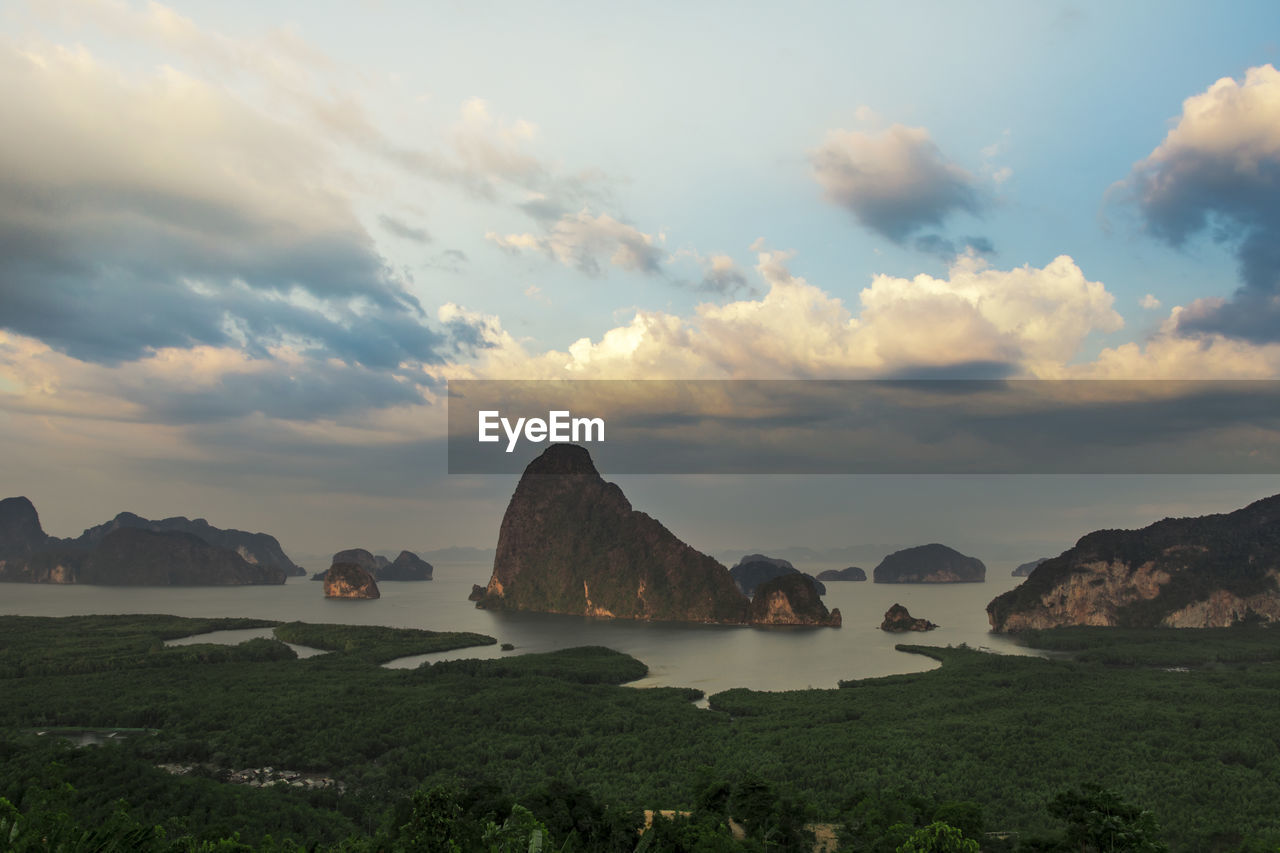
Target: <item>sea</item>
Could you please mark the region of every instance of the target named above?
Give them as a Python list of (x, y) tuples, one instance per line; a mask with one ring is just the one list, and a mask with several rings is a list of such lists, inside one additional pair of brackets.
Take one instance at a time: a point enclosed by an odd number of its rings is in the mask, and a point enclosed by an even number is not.
[[(608, 647), (634, 656), (649, 666), (649, 676), (631, 684), (635, 687), (673, 686), (698, 688), (708, 695), (735, 687), (773, 691), (836, 687), (839, 681), (926, 671), (939, 665), (929, 658), (895, 650), (895, 644), (962, 645), (1003, 654), (1039, 654), (989, 630), (985, 607), (990, 600), (1023, 580), (1009, 575), (1011, 568), (989, 566), (987, 582), (958, 584), (876, 584), (872, 582), (826, 582), (825, 605), (842, 610), (842, 628), (753, 627), (631, 621), (544, 614), (492, 612), (478, 609), (467, 598), (473, 584), (487, 584), (491, 566), (480, 564), (437, 564), (431, 582), (379, 582), (380, 600), (337, 600), (324, 598), (322, 584), (304, 577), (292, 578), (284, 585), (208, 587), (131, 587), (0, 583), (0, 613), (45, 616), (100, 614), (168, 614), (192, 617), (240, 617), (478, 632), (496, 638), (499, 644), (399, 659), (386, 665), (413, 668), (425, 662), (465, 658), (489, 658), (591, 645)], [(914, 615), (937, 623), (941, 627), (925, 633), (889, 634), (878, 629), (886, 609), (899, 602)], [(239, 642), (253, 636), (270, 636), (269, 628), (191, 637), (185, 641)], [(503, 652), (503, 642), (515, 647)]]

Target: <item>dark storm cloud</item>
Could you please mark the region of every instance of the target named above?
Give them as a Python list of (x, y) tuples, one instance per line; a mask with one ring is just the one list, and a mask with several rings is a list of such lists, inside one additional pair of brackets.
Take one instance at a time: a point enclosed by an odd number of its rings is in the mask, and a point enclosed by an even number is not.
[(1230, 300), (1203, 300), (1190, 306), (1179, 318), (1179, 330), (1187, 334), (1218, 333), (1259, 343), (1280, 341), (1280, 169), (1280, 72), (1269, 65), (1249, 69), (1243, 84), (1229, 78), (1219, 80), (1205, 92), (1188, 99), (1179, 122), (1151, 155), (1136, 164), (1121, 189), (1136, 203), (1149, 233), (1172, 246), (1181, 248), (1196, 234), (1207, 231), (1217, 241), (1234, 248), (1242, 286)]
[(924, 129), (895, 125), (877, 135), (858, 132), (836, 131), (829, 134), (824, 143), (810, 155), (815, 177), (829, 200), (848, 210), (860, 224), (900, 244), (922, 228), (941, 226), (946, 218), (956, 212), (981, 213), (984, 203), (973, 175), (946, 158)]
[[(65, 220), (43, 231), (13, 228), (9, 218), (0, 218), (0, 322), (6, 329), (38, 339), (81, 360), (109, 363), (133, 360), (162, 347), (243, 345), (257, 354), (276, 344), (296, 339), (345, 360), (384, 366), (407, 360), (438, 362), (443, 335), (427, 326), (419, 303), (396, 283), (361, 234), (354, 233), (277, 247), (219, 235), (214, 228), (175, 231), (167, 223), (148, 220), (122, 204), (92, 224)], [(0, 190), (0, 205), (14, 210), (13, 199)]]

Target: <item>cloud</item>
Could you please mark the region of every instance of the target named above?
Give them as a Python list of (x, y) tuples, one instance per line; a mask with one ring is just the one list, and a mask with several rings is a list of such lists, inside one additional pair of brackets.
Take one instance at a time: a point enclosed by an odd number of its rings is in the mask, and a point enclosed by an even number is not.
[(37, 16), (73, 32), (91, 27), (114, 38), (154, 47), (189, 74), (219, 87), (234, 83), (238, 90), (262, 96), (273, 116), (304, 126), (321, 141), (364, 152), (403, 175), (460, 188), (473, 199), (514, 205), (539, 220), (551, 221), (584, 205), (608, 203), (611, 194), (608, 176), (595, 169), (570, 171), (532, 151), (538, 127), (526, 119), (507, 120), (495, 114), (485, 100), (473, 97), (461, 105), (456, 122), (435, 134), (438, 145), (406, 144), (387, 133), (367, 110), (368, 82), (362, 70), (347, 67), (288, 27), (277, 27), (256, 35), (229, 35), (212, 30), (156, 1), (140, 9), (118, 0), (50, 0), (30, 5)]
[(421, 244), (431, 243), (431, 235), (424, 229), (411, 226), (404, 222), (389, 215), (383, 214), (378, 219), (380, 225), (389, 233), (399, 238)]
[(752, 290), (745, 275), (730, 256), (722, 254), (715, 254), (703, 260), (704, 273), (698, 289), (707, 292), (724, 294)]
[(962, 238), (963, 242), (961, 246), (939, 234), (926, 234), (918, 237), (913, 241), (913, 247), (921, 253), (933, 255), (947, 261), (968, 250), (980, 254), (995, 254), (994, 246), (988, 238), (981, 236), (971, 236)]
[(1280, 343), (1255, 343), (1217, 333), (1204, 333), (1190, 338), (1182, 328), (1184, 308), (1175, 307), (1156, 332), (1143, 342), (1133, 342), (1103, 349), (1092, 362), (1062, 366), (1058, 371), (1046, 372), (1046, 378), (1147, 379), (1271, 379), (1280, 374)]
[(1155, 310), (1161, 307), (1161, 301), (1152, 294), (1148, 293), (1142, 297), (1139, 303), (1142, 308), (1148, 310)]
[(0, 410), (43, 416), (57, 416), (174, 426), (220, 422), (258, 415), (285, 421), (330, 421), (347, 416), (369, 421), (378, 410), (403, 406), (422, 406), (439, 383), (418, 371), (395, 371), (313, 357), (288, 347), (279, 347), (259, 358), (236, 347), (160, 348), (137, 360), (115, 364), (89, 363), (62, 353), (33, 338), (0, 332), (0, 374), (10, 391), (0, 394)]
[(828, 200), (850, 211), (860, 224), (902, 245), (913, 233), (928, 227), (940, 227), (946, 218), (957, 211), (980, 214), (984, 205), (974, 176), (945, 157), (924, 128), (912, 128), (896, 124), (877, 134), (840, 130), (830, 132), (822, 144), (809, 155), (815, 176)]
[[(668, 254), (661, 247), (666, 235), (645, 233), (604, 213), (594, 214), (585, 208), (577, 213), (563, 216), (552, 225), (544, 237), (529, 232), (501, 235), (492, 231), (486, 234), (487, 240), (510, 254), (536, 253), (593, 277), (602, 276), (608, 266), (623, 270), (661, 277), (671, 284), (701, 292), (724, 296), (742, 292), (755, 293), (745, 274), (730, 256), (720, 253), (705, 255), (692, 248), (682, 248)], [(685, 275), (678, 264), (682, 260), (691, 261), (698, 270), (696, 278)]]
[(485, 237), (504, 250), (516, 254), (527, 251), (539, 252), (564, 265), (592, 276), (601, 276), (605, 262), (620, 269), (653, 274), (660, 274), (664, 255), (655, 243), (654, 237), (603, 213), (595, 215), (584, 209), (577, 213), (563, 216), (551, 227), (546, 237), (540, 237), (530, 233), (502, 235), (490, 232)]
[(1243, 285), (1230, 300), (1202, 300), (1188, 307), (1180, 319), (1180, 328), (1186, 334), (1219, 333), (1257, 342), (1280, 340), (1280, 205), (1276, 201), (1280, 196), (1280, 72), (1270, 65), (1249, 68), (1242, 83), (1228, 77), (1218, 80), (1204, 92), (1186, 99), (1179, 120), (1152, 154), (1135, 164), (1129, 177), (1117, 188), (1136, 203), (1150, 234), (1177, 248), (1198, 232), (1208, 230), (1216, 240), (1234, 245)]
[(702, 304), (689, 316), (643, 311), (597, 338), (578, 339), (564, 351), (529, 352), (492, 318), (488, 323), (472, 317), (472, 327), (483, 330), (484, 344), (475, 363), (450, 367), (457, 378), (859, 378), (883, 376), (970, 376), (1037, 375), (1054, 371), (1074, 356), (1089, 333), (1116, 331), (1123, 323), (1112, 307), (1114, 299), (1101, 283), (1088, 281), (1072, 259), (1063, 255), (1042, 268), (994, 269), (974, 254), (955, 259), (946, 278), (877, 276), (860, 294), (856, 312), (836, 297), (790, 272), (787, 252), (760, 251), (755, 270), (769, 288), (763, 296), (720, 304)]
[(419, 302), (387, 267), (342, 192), (326, 178), (333, 172), (325, 150), (298, 129), (270, 118), (215, 88), (170, 69), (133, 79), (98, 65), (85, 51), (0, 51), (0, 83), (9, 94), (0, 105), (0, 118), (10, 131), (0, 143), (0, 259), (0, 325), (84, 360), (108, 363), (137, 359), (164, 347), (237, 346), (256, 356), (282, 344), (373, 367), (439, 360), (458, 343), (427, 324)]

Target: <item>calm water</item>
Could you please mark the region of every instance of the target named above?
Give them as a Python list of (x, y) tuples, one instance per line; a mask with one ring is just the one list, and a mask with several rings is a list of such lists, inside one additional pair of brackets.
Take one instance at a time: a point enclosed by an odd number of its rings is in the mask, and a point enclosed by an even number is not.
[[(963, 643), (1013, 655), (1033, 653), (989, 631), (984, 607), (991, 598), (1017, 584), (1006, 566), (989, 567), (987, 583), (947, 585), (891, 585), (866, 582), (828, 582), (825, 604), (841, 609), (844, 623), (841, 629), (770, 629), (617, 621), (552, 615), (495, 613), (476, 609), (466, 598), (474, 583), (486, 584), (491, 567), (482, 565), (437, 565), (433, 582), (380, 582), (381, 600), (325, 600), (320, 583), (297, 577), (282, 586), (193, 587), (105, 587), (0, 583), (0, 613), (53, 616), (92, 614), (160, 613), (198, 617), (232, 616), (479, 632), (515, 646), (517, 651), (502, 653), (496, 645), (403, 659), (394, 665), (414, 666), (423, 661), (547, 651), (582, 645), (603, 645), (632, 655), (649, 665), (650, 675), (636, 686), (691, 686), (712, 693), (733, 687), (773, 690), (835, 687), (838, 680), (923, 671), (936, 665), (928, 659), (895, 651), (894, 644), (904, 642), (943, 646)], [(891, 635), (877, 629), (884, 613), (895, 601), (943, 627), (924, 634)], [(246, 638), (267, 632), (240, 632)]]

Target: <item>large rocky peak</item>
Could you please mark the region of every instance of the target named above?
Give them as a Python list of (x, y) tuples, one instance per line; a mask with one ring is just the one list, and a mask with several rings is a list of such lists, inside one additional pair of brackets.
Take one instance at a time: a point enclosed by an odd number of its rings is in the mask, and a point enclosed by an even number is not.
[(1166, 519), (1139, 530), (1102, 530), (1083, 536), (1072, 549), (1037, 566), (1024, 583), (993, 600), (986, 608), (994, 631), (1014, 631), (1072, 625), (1126, 626), (1221, 627), (1247, 620), (1280, 621), (1280, 496), (1272, 496), (1231, 513), (1189, 518)]
[(526, 610), (637, 619), (718, 622), (743, 622), (749, 605), (721, 564), (679, 540), (654, 518), (634, 510), (619, 488), (602, 480), (584, 447), (553, 444), (527, 467), (512, 496), (501, 525), (492, 576), (477, 605), (489, 609)]
[(0, 500), (0, 560), (22, 559), (29, 556), (35, 551), (44, 546), (49, 538), (42, 529), (36, 509), (28, 498), (19, 496)]
[(885, 557), (873, 572), (873, 582), (878, 583), (938, 583), (981, 582), (985, 580), (986, 565), (979, 559), (967, 556), (945, 545), (935, 543), (900, 550)]

